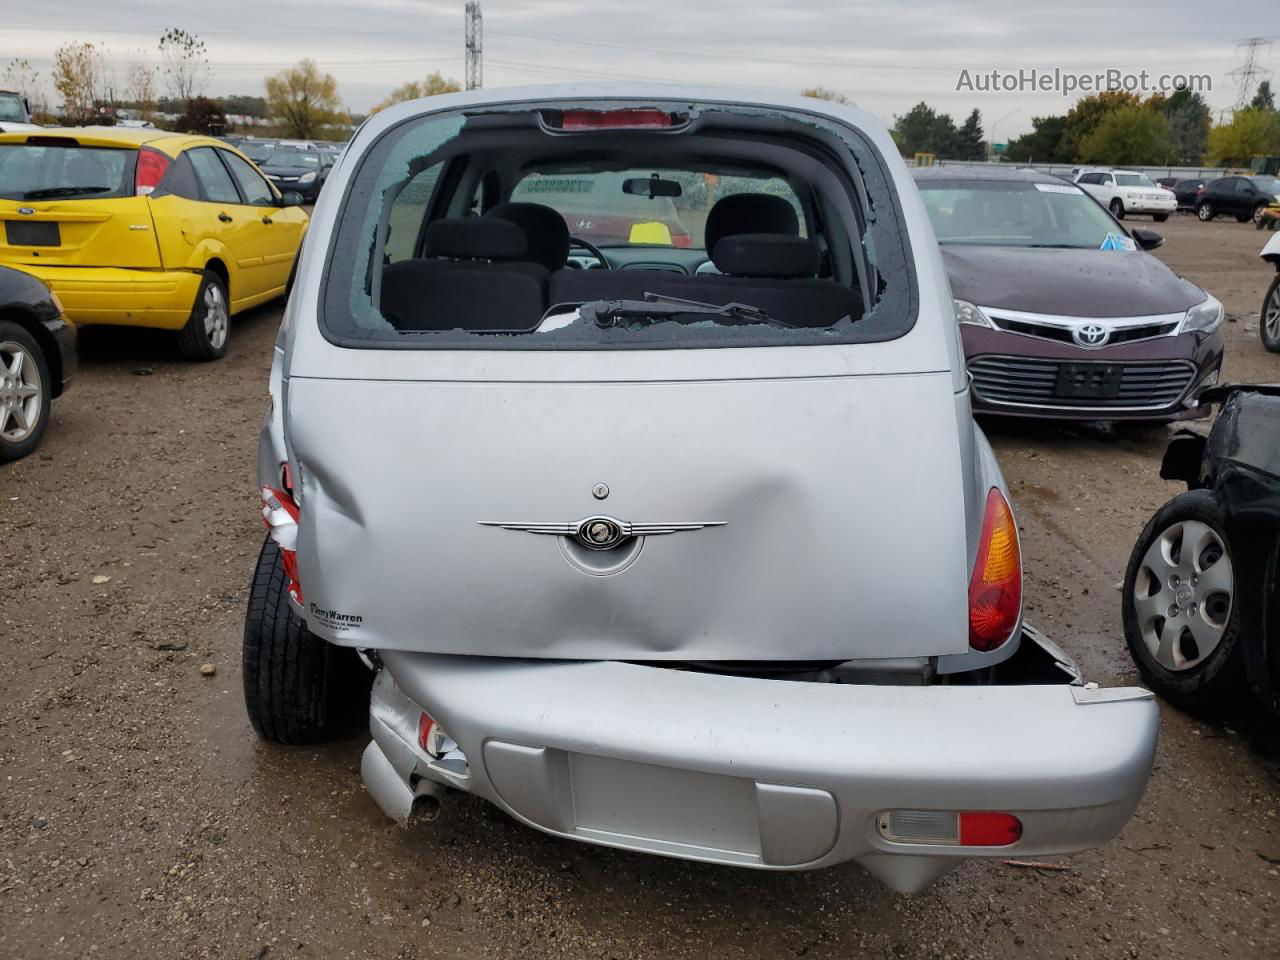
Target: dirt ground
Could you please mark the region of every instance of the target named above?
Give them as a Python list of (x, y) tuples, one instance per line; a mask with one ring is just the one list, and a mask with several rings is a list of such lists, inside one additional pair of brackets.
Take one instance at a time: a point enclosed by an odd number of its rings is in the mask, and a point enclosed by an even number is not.
[[(262, 538), (252, 471), (278, 305), (238, 319), (228, 359), (208, 366), (179, 362), (165, 337), (109, 330), (86, 331), (81, 371), (71, 392), (55, 404), (48, 439), (39, 453), (0, 472), (0, 958), (329, 958), (542, 957), (1241, 958), (1280, 956), (1280, 783), (1275, 762), (1239, 724), (1211, 726), (1164, 706), (1157, 768), (1137, 816), (1119, 839), (1102, 849), (1059, 859), (1066, 871), (1018, 870), (993, 861), (967, 863), (915, 898), (896, 896), (855, 866), (780, 876), (631, 855), (545, 837), (464, 796), (439, 821), (405, 832), (389, 824), (362, 788), (357, 769), (366, 734), (320, 749), (284, 749), (259, 743), (245, 718), (240, 689), (240, 632), (250, 571)], [(1157, 476), (1165, 428), (988, 424), (1024, 526), (1029, 616), (1080, 660), (1091, 680), (1136, 683), (1120, 632), (1118, 584), (1133, 540), (1150, 514), (1178, 488)], [(1256, 316), (1272, 271), (1255, 257), (1265, 237), (1250, 226), (1176, 218), (1158, 228), (1169, 238), (1161, 256), (1226, 302), (1227, 379), (1280, 380), (1280, 360), (1258, 344)]]

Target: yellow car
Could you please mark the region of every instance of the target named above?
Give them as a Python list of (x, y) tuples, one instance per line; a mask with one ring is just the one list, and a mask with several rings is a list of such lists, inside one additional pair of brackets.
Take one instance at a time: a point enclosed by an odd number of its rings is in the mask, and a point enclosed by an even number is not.
[(78, 324), (116, 324), (175, 330), (181, 352), (192, 359), (215, 360), (226, 353), (230, 316), (285, 293), (308, 219), (296, 194), (282, 194), (237, 150), (214, 138), (154, 130), (107, 128), (47, 128), (0, 134), (0, 263), (17, 267), (46, 281), (61, 301), (70, 320)]

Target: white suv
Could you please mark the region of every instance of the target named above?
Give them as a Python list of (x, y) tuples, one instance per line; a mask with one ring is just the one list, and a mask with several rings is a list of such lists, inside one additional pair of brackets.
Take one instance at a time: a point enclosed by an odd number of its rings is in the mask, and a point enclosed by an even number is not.
[(1075, 182), (1101, 203), (1119, 220), (1131, 213), (1151, 214), (1156, 222), (1164, 222), (1178, 207), (1174, 193), (1158, 186), (1140, 171), (1118, 170), (1087, 170), (1076, 175)]

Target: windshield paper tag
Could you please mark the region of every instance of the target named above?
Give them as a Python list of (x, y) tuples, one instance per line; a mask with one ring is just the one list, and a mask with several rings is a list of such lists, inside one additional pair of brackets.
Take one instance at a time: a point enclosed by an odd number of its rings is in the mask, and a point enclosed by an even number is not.
[(1120, 234), (1112, 233), (1108, 233), (1106, 237), (1098, 249), (1105, 251), (1137, 251), (1136, 243), (1129, 237)]
[(1072, 195), (1082, 193), (1081, 189), (1072, 185), (1064, 184), (1034, 183), (1035, 188), (1041, 192)]

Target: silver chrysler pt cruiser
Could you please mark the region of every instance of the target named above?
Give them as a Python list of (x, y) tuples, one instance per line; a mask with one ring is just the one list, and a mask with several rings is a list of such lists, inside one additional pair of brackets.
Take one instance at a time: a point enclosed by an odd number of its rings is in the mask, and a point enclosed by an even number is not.
[(405, 103), (380, 112), (358, 131), (320, 196), (276, 348), (258, 472), (267, 537), (252, 584), (243, 653), (246, 702), (255, 730), (272, 742), (320, 742), (367, 712), (372, 736), (361, 767), (370, 796), (400, 823), (434, 817), (453, 790), (478, 794), (527, 825), (571, 840), (729, 865), (795, 871), (855, 860), (897, 891), (916, 892), (966, 857), (1060, 854), (1101, 844), (1120, 832), (1141, 797), (1153, 761), (1158, 711), (1148, 691), (1085, 684), (1069, 657), (1022, 620), (1022, 567), (1016, 523), (993, 452), (974, 421), (947, 277), (921, 199), (884, 126), (858, 109), (814, 100), (711, 89), (592, 85), (479, 91)]

